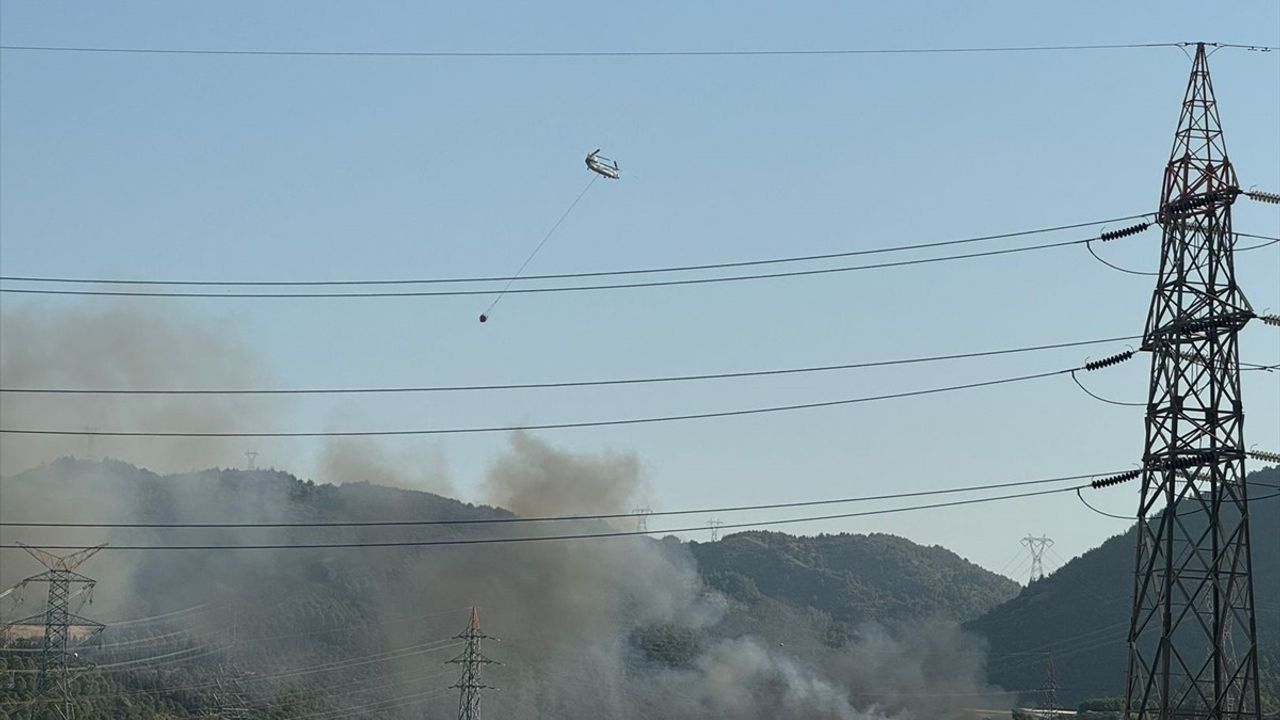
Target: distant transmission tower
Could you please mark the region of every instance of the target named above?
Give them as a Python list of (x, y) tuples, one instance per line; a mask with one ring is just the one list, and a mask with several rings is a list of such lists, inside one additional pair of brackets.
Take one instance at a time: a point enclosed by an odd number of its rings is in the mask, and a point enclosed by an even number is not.
[(710, 532), (711, 542), (717, 542), (719, 539), (719, 532), (724, 523), (717, 519), (712, 519), (707, 522), (707, 526)]
[[(90, 594), (97, 581), (74, 571), (81, 565), (102, 549), (104, 545), (83, 549), (64, 556), (55, 555), (44, 550), (17, 543), (45, 567), (47, 571), (24, 579), (18, 587), (24, 587), (31, 583), (45, 583), (49, 586), (45, 611), (6, 624), (6, 629), (13, 626), (43, 624), (43, 637), (37, 660), (36, 695), (56, 694), (55, 712), (65, 720), (75, 717), (71, 685), (75, 671), (82, 663), (73, 648), (88, 641), (102, 631), (104, 625), (72, 613), (70, 607), (72, 597), (84, 594)], [(79, 629), (80, 638), (71, 637)]]
[(84, 427), (86, 443), (86, 454), (85, 459), (91, 461), (95, 459), (95, 447), (96, 433), (100, 428), (90, 426)]
[(1045, 679), (1039, 691), (1040, 697), (1037, 709), (1055, 712), (1063, 709), (1057, 697), (1057, 685), (1055, 664), (1052, 654), (1046, 657), (1045, 674)]
[(220, 663), (217, 668), (215, 679), (216, 691), (213, 698), (217, 708), (210, 717), (219, 720), (249, 720), (251, 716), (249, 708), (245, 706), (242, 694), (239, 689), (240, 683), (238, 679), (234, 681), (236, 686), (236, 690), (228, 689), (226, 680), (232, 680), (233, 671)]
[(648, 517), (653, 514), (653, 510), (648, 507), (633, 508), (631, 512), (636, 516), (636, 532), (647, 533), (649, 529), (648, 524)]
[(1162, 189), (1159, 221), (1163, 228), (1160, 271), (1150, 307), (1142, 349), (1152, 357), (1141, 494), (1138, 515), (1134, 603), (1129, 634), (1126, 717), (1134, 720), (1261, 718), (1258, 661), (1251, 567), (1248, 505), (1244, 476), (1243, 417), (1237, 334), (1254, 315), (1234, 278), (1231, 206), (1241, 191), (1226, 152), (1203, 44), (1198, 44)]
[(481, 690), (494, 688), (481, 683), (481, 673), (484, 666), (495, 662), (482, 655), (481, 641), (490, 638), (480, 630), (477, 608), (472, 606), (467, 629), (454, 638), (466, 641), (464, 651), (447, 663), (462, 665), (464, 669), (459, 680), (449, 689), (460, 689), (458, 720), (481, 720)]
[(245, 452), (247, 470), (256, 470), (256, 459), (259, 454), (256, 450), (249, 450)]
[(1021, 544), (1028, 549), (1032, 559), (1030, 574), (1030, 583), (1044, 578), (1043, 557), (1046, 550), (1053, 545), (1054, 541), (1046, 536), (1035, 537), (1029, 534), (1020, 540)]

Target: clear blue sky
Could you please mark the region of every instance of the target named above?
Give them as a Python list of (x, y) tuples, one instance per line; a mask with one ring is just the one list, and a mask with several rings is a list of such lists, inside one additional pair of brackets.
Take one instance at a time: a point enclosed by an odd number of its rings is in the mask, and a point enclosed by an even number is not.
[[(1080, 53), (772, 58), (464, 59), (287, 58), (16, 53), (0, 54), (0, 263), (5, 274), (252, 279), (504, 274), (514, 269), (587, 179), (581, 156), (598, 146), (623, 164), (623, 181), (596, 185), (532, 265), (530, 272), (574, 271), (828, 252), (1014, 230), (1153, 210), (1190, 62), (1179, 49)], [(166, 300), (195, 315), (233, 324), (284, 385), (510, 382), (746, 369), (869, 360), (1141, 333), (1152, 282), (1103, 268), (1079, 248), (889, 271), (705, 287), (507, 298), (487, 326), (475, 322), (485, 298), (336, 301)], [(125, 2), (106, 4), (5, 0), (0, 37), (7, 44), (323, 50), (611, 50), (916, 47), (1202, 40), (1280, 45), (1280, 6), (1274, 2), (1194, 3), (586, 3)], [(1126, 468), (1142, 454), (1142, 410), (1099, 405), (1061, 379), (942, 397), (719, 421), (544, 433), (545, 440), (576, 452), (633, 451), (641, 458), (658, 508), (830, 497)], [(295, 429), (420, 427), (588, 419), (725, 409), (905, 390), (1066, 367), (1121, 348), (1090, 348), (966, 363), (683, 386), (453, 396), (310, 400), (271, 424)], [(1048, 533), (1067, 557), (1124, 528), (1063, 497), (807, 527), (805, 531), (886, 531), (945, 546), (996, 570), (1015, 552), (1020, 534)], [(1223, 50), (1210, 59), (1229, 147), (1243, 185), (1280, 191), (1280, 55)], [(431, 450), (468, 498), (506, 439), (492, 435), (386, 443)], [(1253, 372), (1246, 382), (1248, 442), (1280, 447), (1280, 376)], [(1280, 309), (1275, 247), (1241, 256), (1239, 278), (1256, 308)], [(1145, 397), (1145, 359), (1092, 379), (1098, 392), (1127, 401)], [(315, 445), (256, 442), (262, 462), (312, 474)], [(1158, 232), (1105, 248), (1118, 263), (1149, 270), (1157, 260)], [(1236, 229), (1275, 236), (1280, 226), (1275, 207), (1239, 203)], [(1275, 363), (1280, 337), (1253, 327), (1243, 336), (1243, 359)], [(2, 299), (30, 313), (84, 301)], [(1133, 487), (1101, 499), (1109, 511), (1133, 512)]]

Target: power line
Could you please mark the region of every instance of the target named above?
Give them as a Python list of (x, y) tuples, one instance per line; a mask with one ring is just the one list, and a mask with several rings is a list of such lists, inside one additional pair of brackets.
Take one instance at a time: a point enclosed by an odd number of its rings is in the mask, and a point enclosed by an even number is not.
[[(705, 524), (694, 527), (672, 528), (653, 531), (646, 533), (638, 531), (617, 531), (548, 535), (424, 540), (327, 543), (164, 545), (108, 545), (104, 549), (120, 551), (171, 550), (246, 550), (417, 547), (505, 544), (629, 537), (651, 534), (705, 532)], [(738, 529), (785, 525), (891, 514), (923, 510), (954, 507), (1072, 492), (1090, 486), (1079, 485), (1068, 487), (884, 509), (750, 522), (728, 523), (721, 525), (721, 529)], [(43, 550), (67, 549), (58, 545), (42, 545)], [(20, 546), (6, 543), (0, 549), (11, 549)]]
[[(1141, 276), (1158, 276), (1159, 272), (1154, 272), (1135, 270), (1116, 265), (1100, 256), (1093, 247), (1091, 243), (1086, 243), (1086, 248), (1096, 260), (1110, 268), (1126, 274)], [(1265, 240), (1265, 242), (1243, 247), (1234, 248), (1235, 253), (1246, 252), (1264, 248), (1280, 243), (1280, 238), (1255, 234), (1234, 232), (1237, 238), (1245, 237), (1255, 239)]]
[[(291, 57), (429, 58), (454, 59), (481, 58), (650, 58), (777, 57), (887, 55), (940, 55), (1117, 50), (1191, 47), (1195, 42), (1174, 42), (947, 47), (929, 48), (852, 48), (794, 49), (646, 50), (612, 50), (476, 51), (442, 50), (363, 51), (240, 49), (152, 47), (36, 45), (0, 45), (0, 50), (20, 52), (44, 52), (114, 54), (222, 56)], [(1257, 45), (1211, 43), (1211, 47), (1240, 49), (1267, 52), (1280, 48)]]
[(1118, 401), (1112, 400), (1098, 395), (1090, 390), (1082, 383), (1073, 371), (1071, 377), (1076, 386), (1090, 397), (1104, 403), (1118, 406), (1131, 407), (1137, 407), (1146, 406), (1146, 403)]
[[(1110, 518), (1129, 521), (1135, 521), (1139, 519), (1137, 516), (1129, 516), (1116, 514), (1105, 511), (1098, 508), (1085, 499), (1079, 488), (1076, 493), (1081, 503), (1096, 514)], [(1250, 502), (1258, 502), (1273, 499), (1280, 498), (1280, 492), (1270, 494), (1258, 497), (1250, 498)], [(1260, 487), (1274, 488), (1278, 487), (1266, 484), (1249, 482), (1248, 484)], [(1185, 513), (1176, 513), (1180, 516), (1199, 514), (1202, 511), (1196, 510)]]
[[(1095, 238), (1087, 238), (996, 250), (860, 265), (767, 273), (700, 278), (589, 285), (514, 288), (507, 290), (506, 294), (532, 294), (668, 287), (824, 275), (857, 271), (882, 269), (1022, 253), (1085, 244)], [(0, 288), (0, 293), (87, 296), (234, 299), (286, 299), (414, 297), (446, 297), (488, 295), (494, 293), (491, 289), (469, 290), (432, 290), (352, 292), (238, 293), (108, 290), (85, 290), (18, 288)]]
[(573, 521), (595, 521), (644, 517), (692, 515), (786, 509), (943, 495), (1066, 482), (1108, 475), (1114, 473), (1090, 473), (1039, 479), (966, 486), (962, 487), (832, 499), (658, 511), (647, 509), (626, 513), (620, 513), (435, 520), (400, 520), (256, 523), (251, 522), (157, 523), (113, 523), (0, 521), (0, 527), (90, 528), (296, 528), (416, 526), (434, 526), (502, 524)]
[(1265, 242), (1244, 247), (1235, 248), (1235, 252), (1242, 252), (1260, 249), (1280, 243), (1280, 237), (1267, 236), (1263, 235), (1235, 232), (1236, 237), (1245, 237), (1255, 239), (1264, 240)]
[(714, 270), (827, 260), (943, 247), (1057, 232), (1144, 218), (1153, 214), (1145, 213), (1114, 218), (948, 240), (880, 247), (860, 250), (726, 262), (612, 270), (529, 275), (485, 276), (385, 279), (307, 280), (214, 280), (85, 278), (42, 276), (0, 276), (0, 281), (34, 283), (69, 284), (146, 285), (209, 287), (391, 286), (404, 285), (490, 283), (575, 279)]
[(62, 388), (46, 387), (0, 387), (0, 393), (92, 395), (300, 395), (323, 394), (372, 394), (483, 391), (585, 387), (696, 381), (784, 375), (915, 364), (1023, 353), (1135, 340), (1141, 336), (1122, 336), (1092, 340), (1056, 343), (992, 350), (876, 361), (777, 369), (577, 381), (552, 381), (526, 383), (410, 386), (295, 388), (183, 389)]
[(0, 434), (77, 436), (194, 438), (235, 437), (348, 437), (470, 434), (618, 426), (745, 416), (847, 405), (920, 396), (1029, 381), (1069, 373), (1080, 368), (1065, 369), (963, 384), (918, 390), (842, 399), (722, 411), (605, 420), (495, 426), (385, 430), (344, 431), (226, 432), (66, 430), (15, 428), (0, 428)]

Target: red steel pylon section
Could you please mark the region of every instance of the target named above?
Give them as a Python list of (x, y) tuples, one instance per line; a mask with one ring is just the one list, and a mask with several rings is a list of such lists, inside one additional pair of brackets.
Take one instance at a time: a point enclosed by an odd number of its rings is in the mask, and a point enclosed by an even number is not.
[(447, 663), (463, 665), (463, 671), (459, 680), (449, 689), (460, 689), (458, 720), (481, 720), (481, 691), (487, 689), (496, 689), (481, 683), (481, 672), (484, 666), (496, 662), (484, 656), (481, 649), (481, 641), (491, 637), (484, 634), (480, 628), (477, 608), (471, 607), (468, 628), (454, 639), (465, 640), (465, 647), (462, 653)]
[(1231, 207), (1241, 190), (1226, 152), (1203, 43), (1197, 49), (1163, 186), (1159, 218), (1163, 231), (1160, 271), (1150, 307), (1142, 348), (1152, 356), (1141, 495), (1138, 513), (1135, 584), (1129, 639), (1126, 716), (1132, 720), (1231, 719), (1260, 718), (1257, 645), (1251, 570), (1248, 503), (1244, 475), (1243, 417), (1237, 334), (1254, 315), (1234, 277)]

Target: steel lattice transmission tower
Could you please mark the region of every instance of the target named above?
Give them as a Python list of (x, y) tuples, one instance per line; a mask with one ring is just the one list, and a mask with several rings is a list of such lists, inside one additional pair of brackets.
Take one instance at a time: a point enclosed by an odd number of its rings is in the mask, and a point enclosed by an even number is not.
[(714, 543), (718, 541), (720, 536), (720, 528), (724, 525), (723, 521), (716, 519), (707, 520), (707, 526), (710, 532), (710, 541)]
[(1237, 333), (1254, 316), (1234, 277), (1231, 206), (1241, 191), (1225, 150), (1204, 44), (1197, 48), (1163, 187), (1159, 218), (1163, 234), (1160, 268), (1142, 346), (1152, 357), (1141, 496), (1138, 512), (1135, 587), (1129, 641), (1126, 717), (1135, 720), (1260, 718), (1257, 650), (1250, 557), (1248, 504), (1244, 479), (1243, 424)]
[[(45, 611), (6, 624), (5, 628), (22, 625), (43, 625), (43, 635), (37, 660), (37, 694), (57, 692), (56, 712), (63, 718), (69, 720), (75, 716), (71, 684), (76, 669), (82, 664), (73, 648), (90, 640), (103, 630), (104, 625), (72, 613), (69, 607), (74, 596), (91, 593), (96, 581), (77, 572), (77, 568), (102, 549), (103, 545), (88, 548), (66, 555), (59, 556), (41, 549), (17, 543), (45, 567), (46, 571), (23, 580), (18, 587), (24, 587), (31, 583), (45, 583), (49, 586)], [(80, 637), (72, 638), (78, 629)]]
[(481, 647), (481, 641), (490, 637), (481, 632), (477, 608), (471, 607), (467, 630), (454, 637), (465, 641), (465, 647), (462, 653), (447, 663), (464, 666), (460, 679), (449, 689), (460, 689), (458, 720), (481, 720), (481, 691), (493, 688), (482, 683), (481, 674), (483, 666), (497, 662), (484, 656)]
[(1030, 583), (1044, 578), (1043, 561), (1043, 556), (1046, 550), (1053, 545), (1054, 541), (1046, 536), (1035, 537), (1029, 534), (1020, 540), (1021, 544), (1028, 549), (1032, 560), (1030, 574)]
[(1040, 697), (1038, 709), (1054, 712), (1063, 710), (1057, 696), (1057, 689), (1056, 670), (1053, 655), (1049, 654), (1046, 659), (1045, 672), (1045, 679), (1039, 691)]
[(645, 533), (649, 532), (648, 519), (653, 513), (651, 507), (641, 507), (633, 508), (631, 512), (635, 516), (636, 522), (636, 532)]

